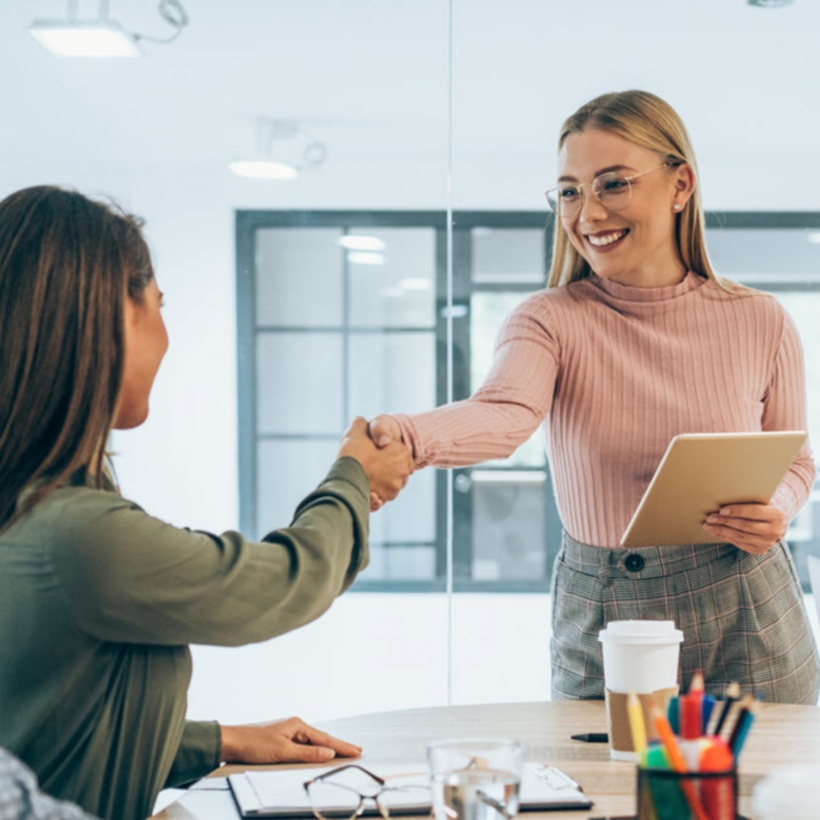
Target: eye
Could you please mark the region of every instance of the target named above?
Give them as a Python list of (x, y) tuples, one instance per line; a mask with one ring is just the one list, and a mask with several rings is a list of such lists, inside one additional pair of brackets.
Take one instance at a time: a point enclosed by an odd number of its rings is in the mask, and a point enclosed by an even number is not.
[(558, 198), (564, 201), (571, 201), (580, 196), (580, 191), (578, 187), (569, 185), (560, 187), (558, 193)]
[(628, 188), (629, 184), (627, 180), (623, 178), (618, 177), (616, 178), (611, 178), (601, 179), (597, 187), (601, 191), (609, 193), (616, 193), (624, 190)]

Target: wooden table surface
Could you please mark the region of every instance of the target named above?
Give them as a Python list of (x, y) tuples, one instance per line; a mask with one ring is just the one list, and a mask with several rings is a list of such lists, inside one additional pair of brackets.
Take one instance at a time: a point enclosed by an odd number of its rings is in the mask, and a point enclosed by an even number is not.
[[(559, 767), (581, 785), (594, 802), (592, 810), (549, 812), (526, 812), (523, 817), (568, 820), (635, 815), (635, 765), (611, 760), (607, 744), (591, 744), (570, 740), (572, 734), (607, 731), (603, 701), (569, 701), (563, 702), (476, 705), (417, 709), (357, 716), (323, 723), (321, 729), (364, 747), (363, 764), (378, 771), (380, 761), (425, 761), (425, 744), (434, 739), (471, 736), (505, 736), (523, 740), (527, 745), (527, 758)], [(820, 707), (762, 704), (742, 754), (739, 771), (740, 812), (751, 817), (750, 796), (757, 781), (776, 768), (790, 764), (820, 765)], [(157, 820), (236, 820), (238, 814), (223, 775), (252, 768), (234, 765), (220, 769), (156, 816)]]

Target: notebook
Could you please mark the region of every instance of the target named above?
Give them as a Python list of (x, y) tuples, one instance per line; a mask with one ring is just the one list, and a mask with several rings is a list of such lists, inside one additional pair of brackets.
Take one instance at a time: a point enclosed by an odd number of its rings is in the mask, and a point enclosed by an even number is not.
[(702, 527), (707, 515), (730, 503), (768, 503), (806, 439), (806, 432), (781, 432), (686, 434), (673, 438), (621, 540), (621, 545), (630, 547), (713, 543), (716, 538)]
[[(315, 817), (303, 784), (333, 767), (278, 770), (256, 770), (228, 776), (228, 782), (242, 818), (286, 817), (309, 818)], [(577, 783), (558, 769), (538, 763), (526, 763), (522, 779), (520, 798), (520, 810), (590, 809), (592, 803)], [(406, 764), (363, 765), (389, 782), (390, 778), (400, 776), (402, 785), (417, 785), (419, 790), (407, 789), (407, 800), (400, 800), (394, 792), (390, 804), (390, 816), (413, 815), (427, 815), (431, 812), (430, 783), (425, 767), (415, 763)], [(339, 813), (341, 807), (328, 804), (320, 807), (322, 814), (331, 817)], [(375, 803), (368, 799), (363, 816), (379, 816)], [(350, 811), (345, 809), (343, 813), (349, 817)]]

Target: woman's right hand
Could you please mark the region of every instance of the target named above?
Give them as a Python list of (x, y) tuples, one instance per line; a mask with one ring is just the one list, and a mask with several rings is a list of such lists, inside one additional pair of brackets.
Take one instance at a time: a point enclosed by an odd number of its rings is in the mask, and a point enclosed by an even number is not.
[(401, 441), (401, 429), (397, 421), (393, 416), (387, 414), (383, 414), (373, 418), (368, 425), (368, 432), (370, 437), (375, 443), (377, 447), (381, 448), (393, 441)]
[(364, 470), (370, 482), (371, 494), (371, 511), (373, 507), (373, 495), (377, 496), (380, 501), (379, 507), (386, 501), (394, 499), (406, 484), (409, 476), (413, 472), (414, 466), (408, 447), (397, 437), (390, 441), (385, 441), (383, 445), (377, 446), (368, 434), (368, 424), (364, 418), (356, 417), (344, 435), (338, 457), (348, 456), (357, 460)]
[[(375, 443), (377, 447), (382, 448), (394, 441), (401, 441), (401, 430), (397, 421), (391, 415), (383, 414), (371, 420), (368, 425), (368, 432), (370, 437)], [(370, 506), (371, 512), (375, 512), (381, 508), (385, 502), (377, 493), (371, 491), (370, 496)]]

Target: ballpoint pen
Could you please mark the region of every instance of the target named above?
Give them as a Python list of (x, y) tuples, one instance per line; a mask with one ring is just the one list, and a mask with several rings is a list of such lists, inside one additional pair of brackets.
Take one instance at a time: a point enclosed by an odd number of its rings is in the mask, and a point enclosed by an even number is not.
[(590, 733), (585, 733), (572, 735), (570, 739), (592, 743), (607, 743), (609, 740), (608, 733), (600, 733), (592, 732)]

